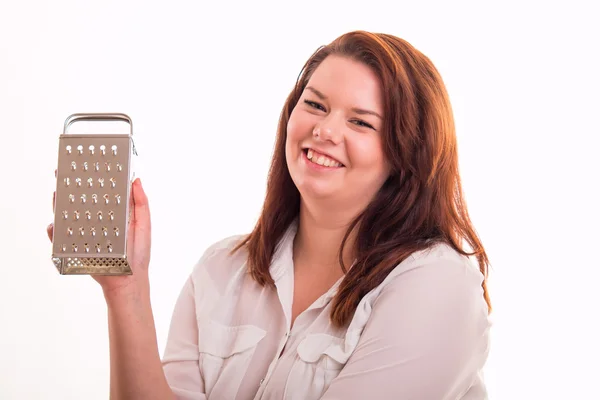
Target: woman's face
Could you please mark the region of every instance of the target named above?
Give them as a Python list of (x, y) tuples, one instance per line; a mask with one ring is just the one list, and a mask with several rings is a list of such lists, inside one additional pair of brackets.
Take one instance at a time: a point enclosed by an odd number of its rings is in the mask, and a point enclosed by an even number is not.
[(303, 199), (331, 199), (342, 207), (346, 204), (365, 208), (389, 176), (389, 168), (382, 149), (383, 99), (381, 84), (376, 74), (365, 64), (340, 56), (328, 56), (315, 70), (291, 115), (287, 126), (286, 159), (291, 176)]

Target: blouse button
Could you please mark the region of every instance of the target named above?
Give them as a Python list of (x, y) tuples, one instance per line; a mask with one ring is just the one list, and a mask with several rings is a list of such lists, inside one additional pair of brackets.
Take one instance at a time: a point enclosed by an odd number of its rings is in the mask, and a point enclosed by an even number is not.
[(264, 381), (264, 377), (262, 380), (261, 378), (259, 385), (262, 385)]

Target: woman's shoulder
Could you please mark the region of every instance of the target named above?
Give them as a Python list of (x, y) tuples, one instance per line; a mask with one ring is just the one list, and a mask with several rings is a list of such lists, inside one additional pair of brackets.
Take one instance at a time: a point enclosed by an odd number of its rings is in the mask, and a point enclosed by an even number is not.
[[(481, 292), (484, 277), (477, 262), (470, 257), (463, 255), (447, 243), (434, 243), (425, 249), (414, 252), (392, 270), (380, 285), (372, 290), (363, 300), (370, 301), (374, 304), (376, 299), (384, 294), (405, 302), (409, 293), (414, 297), (409, 303), (414, 304), (420, 302), (422, 298), (435, 298), (443, 302), (444, 297), (448, 300), (470, 302), (474, 299), (483, 306), (485, 301)], [(457, 297), (458, 293), (462, 294)]]
[(476, 262), (469, 257), (463, 255), (451, 246), (443, 243), (437, 243), (413, 253), (393, 269), (379, 286), (373, 289), (362, 298), (348, 330), (360, 332), (374, 311), (384, 315), (386, 320), (397, 318), (401, 315), (409, 315), (413, 312), (418, 312), (422, 322), (428, 316), (431, 321), (441, 318), (449, 318), (469, 324), (470, 323), (486, 329), (489, 323), (487, 305), (482, 290), (483, 275)]
[(434, 243), (425, 249), (414, 252), (405, 260), (398, 265), (391, 275), (398, 275), (416, 269), (427, 269), (434, 273), (445, 274), (455, 274), (457, 273), (470, 275), (476, 279), (484, 279), (478, 265), (473, 258), (466, 256), (462, 254), (450, 245), (446, 243), (438, 242), (440, 243)]

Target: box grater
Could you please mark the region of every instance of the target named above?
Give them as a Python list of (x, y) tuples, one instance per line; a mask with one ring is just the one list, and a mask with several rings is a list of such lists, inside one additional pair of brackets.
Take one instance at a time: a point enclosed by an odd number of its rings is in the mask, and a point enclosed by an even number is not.
[[(59, 143), (52, 259), (60, 274), (66, 275), (81, 274), (124, 275), (133, 274), (127, 259), (127, 241), (130, 212), (131, 183), (135, 180), (132, 165), (133, 156), (137, 155), (133, 141), (133, 130), (131, 118), (121, 113), (82, 113), (69, 116), (65, 121), (63, 133), (59, 138)], [(68, 128), (77, 121), (119, 121), (129, 123), (129, 134), (67, 134)]]

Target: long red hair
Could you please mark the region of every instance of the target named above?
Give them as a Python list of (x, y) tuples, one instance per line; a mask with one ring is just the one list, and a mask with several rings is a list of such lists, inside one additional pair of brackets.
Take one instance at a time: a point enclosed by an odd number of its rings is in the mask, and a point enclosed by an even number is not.
[[(339, 259), (345, 274), (332, 305), (331, 322), (339, 328), (349, 323), (362, 297), (382, 282), (392, 269), (414, 252), (425, 249), (436, 243), (446, 243), (463, 255), (476, 257), (483, 276), (483, 294), (491, 313), (491, 304), (486, 286), (489, 261), (483, 246), (471, 222), (463, 196), (459, 172), (456, 133), (452, 109), (443, 80), (431, 61), (406, 41), (391, 35), (357, 31), (342, 35), (331, 43), (318, 49), (305, 64), (295, 85), (285, 102), (278, 125), (276, 144), (268, 176), (266, 196), (261, 214), (254, 229), (234, 250), (247, 247), (249, 273), (260, 285), (275, 285), (268, 269), (277, 244), (291, 223), (299, 216), (300, 194), (290, 176), (285, 157), (285, 145), (289, 118), (312, 74), (324, 59), (330, 55), (343, 56), (364, 63), (378, 75), (383, 89), (384, 117), (382, 136), (384, 153), (392, 168), (392, 173), (368, 206), (350, 225), (339, 250)], [(351, 232), (356, 228), (355, 250), (356, 262), (348, 271), (342, 260), (343, 249)], [(465, 241), (470, 250), (462, 248)]]

